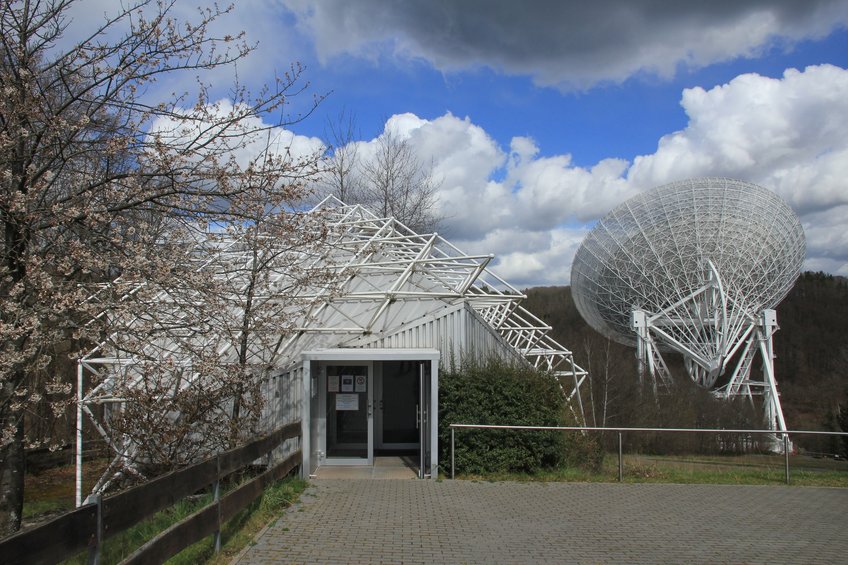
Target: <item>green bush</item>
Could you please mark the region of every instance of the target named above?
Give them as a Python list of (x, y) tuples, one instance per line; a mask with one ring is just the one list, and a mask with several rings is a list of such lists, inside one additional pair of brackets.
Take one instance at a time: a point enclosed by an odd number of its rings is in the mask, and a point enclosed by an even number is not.
[[(568, 411), (561, 387), (554, 376), (527, 367), (512, 365), (497, 360), (481, 365), (466, 365), (457, 370), (440, 374), (439, 387), (439, 434), (440, 456), (445, 473), (450, 473), (450, 423), (552, 426), (565, 425)], [(564, 461), (573, 432), (513, 430), (467, 430), (457, 429), (455, 459), (457, 472), (469, 474), (508, 472), (532, 473), (555, 467)]]

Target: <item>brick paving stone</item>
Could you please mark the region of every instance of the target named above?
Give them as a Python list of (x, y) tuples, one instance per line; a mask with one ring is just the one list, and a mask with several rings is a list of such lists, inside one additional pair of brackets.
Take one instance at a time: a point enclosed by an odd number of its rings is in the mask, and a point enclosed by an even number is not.
[(628, 563), (737, 563), (848, 563), (848, 489), (772, 486), (550, 483), (406, 480), (322, 480), (313, 482), (301, 499), (258, 537), (253, 546), (235, 561), (240, 564), (279, 563)]

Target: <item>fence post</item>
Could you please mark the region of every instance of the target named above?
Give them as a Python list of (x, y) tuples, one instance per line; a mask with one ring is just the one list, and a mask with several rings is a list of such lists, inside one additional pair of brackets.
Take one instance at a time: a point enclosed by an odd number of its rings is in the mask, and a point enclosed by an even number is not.
[(618, 433), (618, 481), (622, 483), (623, 477), (623, 456), (622, 437), (622, 433), (620, 430)]
[(455, 428), (451, 427), (451, 479), (453, 480), (455, 477)]
[(94, 544), (89, 546), (88, 559), (89, 565), (99, 565), (100, 561), (103, 532), (102, 505), (102, 493), (95, 493), (87, 499), (96, 505), (96, 520), (94, 538), (93, 540)]
[(221, 514), (220, 491), (221, 470), (220, 459), (220, 454), (216, 458), (216, 479), (213, 488), (213, 501), (216, 505), (217, 511), (217, 528), (214, 534), (214, 549), (216, 555), (221, 552)]
[(788, 434), (784, 433), (783, 436), (783, 444), (785, 459), (785, 481), (787, 485), (790, 484), (790, 478), (789, 455), (789, 439)]

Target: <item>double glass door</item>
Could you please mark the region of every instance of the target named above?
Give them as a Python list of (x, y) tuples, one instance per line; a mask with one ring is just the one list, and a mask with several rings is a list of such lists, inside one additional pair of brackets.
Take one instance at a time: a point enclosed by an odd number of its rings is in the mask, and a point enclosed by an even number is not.
[[(342, 363), (324, 365), (325, 379), (326, 452), (325, 465), (373, 465), (375, 448), (389, 455), (393, 453), (406, 456), (414, 456), (418, 463), (419, 477), (429, 476), (430, 446), (430, 361), (384, 361), (380, 362)], [(377, 371), (372, 370), (377, 364)]]

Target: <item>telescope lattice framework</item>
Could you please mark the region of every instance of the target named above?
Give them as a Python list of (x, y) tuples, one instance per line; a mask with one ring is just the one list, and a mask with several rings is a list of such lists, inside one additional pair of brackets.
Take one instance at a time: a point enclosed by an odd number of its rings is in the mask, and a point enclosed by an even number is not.
[[(769, 190), (747, 182), (724, 178), (697, 178), (664, 185), (630, 198), (603, 217), (583, 240), (573, 262), (571, 280), (574, 301), (583, 318), (600, 333), (623, 344), (636, 345), (641, 377), (648, 372), (656, 392), (658, 382), (669, 385), (672, 380), (661, 352), (672, 350), (681, 353), (691, 379), (723, 397), (762, 396), (769, 429), (786, 430), (774, 377), (772, 334), (777, 327), (774, 309), (792, 287), (799, 274), (805, 254), (805, 238), (799, 219), (786, 203)], [(763, 360), (763, 377), (755, 377), (751, 370), (758, 352)], [(735, 365), (726, 383), (714, 387), (732, 359)]]

